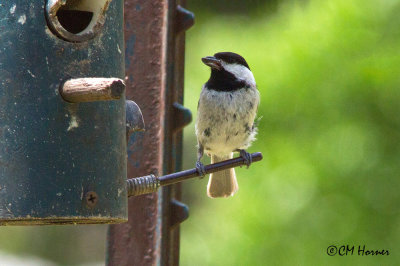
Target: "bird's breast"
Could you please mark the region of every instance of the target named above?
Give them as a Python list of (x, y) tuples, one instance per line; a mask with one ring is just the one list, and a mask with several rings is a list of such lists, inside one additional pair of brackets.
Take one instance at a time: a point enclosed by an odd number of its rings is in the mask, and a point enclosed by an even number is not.
[(259, 95), (256, 88), (245, 88), (234, 91), (216, 91), (203, 88), (200, 96), (196, 126), (196, 134), (199, 142), (203, 144), (205, 150), (215, 154), (230, 152), (235, 149), (242, 148), (253, 138), (253, 124), (259, 102)]

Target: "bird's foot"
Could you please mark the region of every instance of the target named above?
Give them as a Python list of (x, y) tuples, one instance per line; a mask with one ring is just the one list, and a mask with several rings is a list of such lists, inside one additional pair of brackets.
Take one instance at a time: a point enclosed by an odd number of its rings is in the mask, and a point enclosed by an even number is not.
[(247, 152), (244, 150), (240, 150), (239, 153), (240, 151), (240, 156), (244, 159), (247, 166), (247, 170), (248, 169), (252, 162), (252, 158), (251, 154)]
[(205, 167), (204, 164), (199, 161), (197, 161), (196, 164), (196, 169), (200, 176), (200, 180), (201, 179), (206, 175)]

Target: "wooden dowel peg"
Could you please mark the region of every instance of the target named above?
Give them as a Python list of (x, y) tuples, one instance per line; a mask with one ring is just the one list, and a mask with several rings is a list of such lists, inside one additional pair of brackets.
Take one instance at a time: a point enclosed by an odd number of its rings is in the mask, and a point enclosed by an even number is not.
[(63, 83), (60, 89), (60, 93), (63, 99), (66, 101), (74, 103), (85, 102), (101, 101), (121, 99), (125, 89), (125, 84), (122, 79), (114, 78), (79, 78), (67, 80)]

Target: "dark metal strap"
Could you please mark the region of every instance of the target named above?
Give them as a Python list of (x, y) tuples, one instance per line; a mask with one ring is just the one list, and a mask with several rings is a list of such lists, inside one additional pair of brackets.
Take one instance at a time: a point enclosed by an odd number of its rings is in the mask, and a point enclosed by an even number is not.
[[(164, 186), (173, 184), (178, 183), (191, 178), (200, 176), (196, 168), (186, 170), (179, 172), (159, 177), (152, 175), (141, 177), (132, 178), (127, 180), (128, 190), (128, 197), (133, 196), (155, 192), (157, 191), (160, 186)], [(242, 157), (235, 158), (208, 165), (205, 166), (205, 173), (208, 174), (239, 166), (246, 165), (246, 160)], [(259, 152), (251, 154), (253, 164), (263, 159), (262, 154)]]

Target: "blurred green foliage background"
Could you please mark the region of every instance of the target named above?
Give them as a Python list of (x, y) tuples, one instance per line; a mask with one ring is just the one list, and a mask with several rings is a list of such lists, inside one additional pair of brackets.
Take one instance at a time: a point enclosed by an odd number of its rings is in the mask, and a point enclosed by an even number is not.
[[(248, 151), (263, 151), (264, 160), (249, 167), (236, 170), (241, 190), (230, 199), (209, 199), (206, 195), (207, 178), (188, 181), (184, 184), (184, 202), (190, 206), (190, 218), (182, 224), (181, 245), (181, 265), (400, 265), (400, 259), (400, 114), (400, 0), (279, 0), (262, 1), (258, 0), (188, 0), (188, 8), (196, 13), (196, 25), (187, 32), (185, 87), (185, 105), (191, 109), (195, 118), (197, 101), (202, 84), (209, 78), (209, 69), (201, 63), (200, 58), (221, 51), (237, 52), (246, 58), (256, 78), (262, 99), (259, 109), (260, 122), (258, 139)], [(14, 227), (0, 228), (0, 249), (16, 254), (33, 254), (64, 265), (74, 265), (104, 260), (105, 226), (80, 226), (48, 227)], [(184, 168), (193, 168), (196, 157), (194, 126), (193, 122), (185, 131)], [(329, 245), (355, 245), (355, 255), (329, 257), (326, 251)], [(390, 256), (356, 256), (358, 245), (374, 250), (389, 250)]]
[[(189, 203), (191, 215), (182, 225), (181, 265), (400, 265), (400, 259), (400, 177), (400, 1), (396, 0), (310, 0), (269, 2), (261, 1), (241, 1), (241, 10), (225, 10), (221, 5), (203, 6), (199, 0), (192, 6), (196, 14), (196, 24), (187, 34), (185, 97), (185, 105), (195, 112), (201, 85), (209, 78), (209, 69), (201, 63), (200, 58), (221, 51), (237, 52), (246, 58), (255, 76), (262, 99), (258, 114), (264, 118), (260, 121), (258, 139), (249, 150), (263, 152), (264, 160), (251, 166), (248, 170), (244, 168), (237, 170), (240, 190), (232, 199), (208, 199), (206, 195), (207, 178), (185, 183), (185, 201)], [(193, 167), (195, 160), (195, 139), (193, 125), (185, 130), (185, 167)], [(328, 256), (326, 251), (329, 245), (356, 245), (354, 256)], [(357, 257), (358, 245), (366, 245), (366, 249), (389, 249), (390, 256)]]

